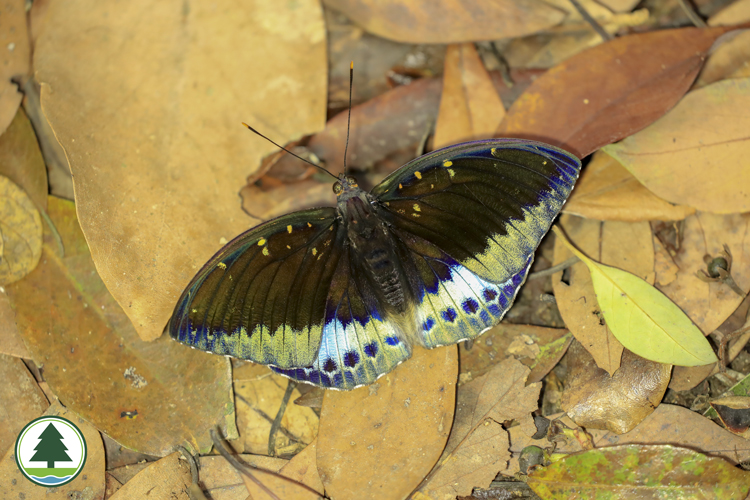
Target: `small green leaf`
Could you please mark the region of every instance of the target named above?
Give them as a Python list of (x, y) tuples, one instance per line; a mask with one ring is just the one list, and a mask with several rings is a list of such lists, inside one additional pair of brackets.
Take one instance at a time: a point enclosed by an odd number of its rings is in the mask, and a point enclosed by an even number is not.
[(607, 325), (615, 336), (627, 349), (644, 358), (661, 363), (685, 366), (699, 366), (716, 362), (717, 358), (713, 350), (701, 331), (679, 307), (657, 289), (642, 279), (628, 272), (593, 261), (572, 245), (557, 227), (552, 227), (557, 236), (561, 238), (568, 248), (588, 266), (599, 305)]
[(750, 488), (750, 473), (735, 467), (729, 462), (721, 458), (707, 456), (692, 450), (669, 445), (637, 445), (632, 444), (595, 449), (571, 455), (546, 467), (538, 468), (528, 475), (527, 484), (544, 500), (561, 498), (602, 499), (639, 498), (680, 499), (690, 498), (735, 499), (745, 498)]

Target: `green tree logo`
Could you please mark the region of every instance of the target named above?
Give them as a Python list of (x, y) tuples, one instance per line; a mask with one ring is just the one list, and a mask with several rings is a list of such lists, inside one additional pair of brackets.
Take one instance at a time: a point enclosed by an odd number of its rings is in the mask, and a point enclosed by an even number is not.
[(63, 437), (55, 427), (51, 421), (39, 436), (40, 441), (34, 449), (36, 452), (30, 460), (33, 461), (47, 462), (47, 468), (54, 468), (54, 461), (61, 461), (68, 462), (73, 460), (68, 455), (66, 446), (62, 441)]

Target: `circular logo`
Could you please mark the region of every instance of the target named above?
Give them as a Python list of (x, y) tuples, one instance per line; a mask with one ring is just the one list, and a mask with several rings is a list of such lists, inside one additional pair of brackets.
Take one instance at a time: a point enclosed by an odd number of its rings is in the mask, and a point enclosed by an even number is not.
[(17, 465), (26, 478), (39, 485), (49, 487), (56, 487), (72, 481), (80, 472), (85, 464), (87, 453), (86, 443), (83, 435), (76, 425), (64, 418), (55, 416), (46, 416), (34, 420), (25, 426), (18, 436), (15, 446), (15, 457)]

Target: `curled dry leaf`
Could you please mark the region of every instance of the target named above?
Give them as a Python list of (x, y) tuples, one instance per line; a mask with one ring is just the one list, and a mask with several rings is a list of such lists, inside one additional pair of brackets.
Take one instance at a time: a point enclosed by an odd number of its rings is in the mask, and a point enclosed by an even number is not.
[(491, 2), (476, 0), (422, 0), (406, 2), (400, 0), (324, 0), (325, 5), (342, 12), (367, 30), (379, 36), (401, 42), (412, 43), (456, 43), (511, 38), (540, 31), (558, 24), (565, 18), (565, 12), (538, 0), (502, 0)]
[(513, 105), (495, 135), (535, 139), (559, 146), (582, 158), (603, 146), (629, 136), (654, 121), (675, 105), (687, 90), (700, 69), (704, 57), (715, 39), (725, 32), (725, 28), (700, 29), (696, 28), (657, 31), (620, 37), (570, 57), (537, 79)]
[(415, 347), (412, 358), (371, 385), (350, 391), (327, 391), (323, 402), (317, 446), (317, 468), (328, 495), (339, 500), (367, 498), (399, 499), (406, 498), (435, 464), (443, 451), (451, 428), (455, 401), (455, 386), (458, 370), (457, 348), (453, 345), (429, 350)]
[(728, 431), (717, 425), (711, 420), (684, 407), (666, 404), (660, 404), (643, 422), (628, 433), (620, 435), (605, 433), (595, 439), (595, 446), (600, 447), (618, 444), (637, 443), (667, 443), (677, 446), (682, 446), (715, 456), (719, 456), (734, 464), (750, 460), (750, 450), (747, 440)]
[(2, 242), (0, 246), (0, 286), (16, 282), (25, 276), (35, 268), (40, 261), (42, 246), (42, 223), (40, 214), (27, 194), (7, 177), (0, 175), (0, 238)]
[(701, 498), (728, 499), (743, 498), (750, 488), (750, 473), (735, 467), (725, 460), (700, 454), (690, 449), (666, 445), (624, 445), (591, 450), (571, 455), (546, 467), (537, 468), (528, 477), (527, 484), (542, 498), (593, 498), (609, 494), (613, 497), (626, 498), (659, 498), (668, 499)]
[(48, 185), (45, 163), (41, 153), (35, 132), (23, 109), (20, 108), (5, 132), (0, 137), (0, 174), (5, 176), (27, 193), (36, 207), (41, 210), (45, 210), (47, 205)]
[(691, 92), (670, 112), (648, 127), (616, 144), (608, 145), (603, 149), (620, 162), (643, 184), (658, 196), (670, 202), (687, 204), (700, 210), (718, 213), (750, 212), (750, 171), (747, 167), (747, 159), (750, 154), (750, 138), (747, 133), (750, 128), (750, 115), (744, 111), (750, 108), (750, 77), (720, 81)]
[(0, 408), (4, 409), (0, 415), (0, 454), (3, 454), (12, 447), (19, 433), (28, 422), (41, 416), (50, 405), (34, 378), (22, 360), (0, 353), (0, 378), (3, 382), (0, 386)]
[(0, 8), (3, 13), (3, 23), (0, 32), (0, 45), (3, 49), (3, 63), (0, 72), (0, 135), (4, 132), (15, 116), (23, 97), (16, 84), (11, 80), (23, 77), (30, 73), (31, 53), (25, 5), (24, 0), (3, 0), (0, 4)]
[(723, 425), (732, 433), (745, 437), (750, 437), (750, 397), (734, 396), (727, 396), (711, 401), (711, 407), (715, 410)]
[(504, 117), (505, 110), (490, 77), (481, 60), (473, 43), (467, 43), (458, 45), (449, 45), (446, 51), (443, 79), (443, 88), (440, 104), (440, 108), (433, 141), (435, 149), (466, 141), (490, 138)]
[(750, 21), (750, 0), (738, 0), (731, 3), (709, 18), (708, 23), (709, 26), (729, 26), (747, 23)]
[(458, 495), (469, 495), (475, 487), (486, 488), (498, 473), (505, 470), (510, 456), (508, 435), (502, 423), (512, 420), (519, 421), (526, 430), (534, 427), (531, 414), (537, 407), (541, 384), (525, 385), (530, 370), (514, 359), (508, 357), (485, 374), (469, 383), (460, 386), (457, 397), (456, 416), (448, 443), (437, 465), (430, 473), (413, 498), (417, 500), (452, 500)]
[(138, 498), (148, 498), (178, 500), (191, 500), (187, 492), (192, 481), (190, 467), (186, 461), (180, 459), (180, 452), (175, 452), (151, 464), (122, 486), (110, 499), (115, 500), (126, 500)]
[(694, 88), (699, 88), (724, 79), (750, 77), (750, 30), (736, 30), (723, 35), (717, 41), (709, 57), (694, 84)]
[(119, 8), (93, 0), (51, 2), (34, 53), (34, 64), (42, 89), (41, 100), (44, 112), (66, 153), (74, 178), (76, 207), (99, 274), (132, 321), (141, 338), (151, 340), (161, 335), (180, 293), (199, 268), (221, 245), (252, 225), (235, 196), (263, 156), (276, 148), (239, 125), (244, 119), (280, 143), (323, 129), (326, 110), (326, 42), (320, 3), (315, 0), (299, 0), (292, 3), (251, 0), (238, 9), (236, 2), (192, 3), (187, 10), (182, 0), (157, 2), (134, 0)]
[[(105, 484), (105, 452), (101, 437), (97, 429), (72, 411), (64, 407), (58, 402), (54, 402), (47, 409), (45, 416), (53, 415), (62, 417), (74, 423), (82, 433), (86, 444), (87, 455), (85, 465), (77, 477), (70, 482), (52, 489), (41, 487), (25, 478), (19, 469), (14, 456), (14, 447), (9, 448), (0, 461), (0, 499), (48, 500), (53, 497), (66, 499), (81, 498), (99, 499), (104, 498)], [(139, 498), (137, 497), (120, 497), (124, 498)]]
[(569, 373), (562, 399), (562, 407), (566, 412), (578, 425), (586, 428), (605, 429), (617, 434), (623, 434), (634, 428), (657, 407), (663, 397), (669, 383), (672, 366), (646, 360), (625, 349), (620, 368), (611, 376), (605, 371), (597, 367), (590, 355), (579, 343), (574, 343), (568, 351), (567, 362)]
[[(622, 346), (609, 329), (601, 314), (601, 308), (597, 300), (591, 275), (583, 262), (572, 265), (566, 282), (562, 281), (563, 273), (553, 275), (552, 282), (558, 308), (569, 330), (593, 356), (597, 364), (611, 375), (618, 369), (622, 352)], [(597, 257), (599, 261), (627, 270), (651, 282), (653, 278), (654, 256), (650, 226), (646, 222), (634, 223), (612, 221), (602, 222), (575, 217), (565, 214), (560, 219), (560, 223), (572, 240), (584, 251)], [(574, 256), (559, 238), (555, 240), (555, 252), (554, 263), (558, 264)]]
[[(687, 366), (698, 366), (712, 363), (718, 360), (711, 346), (697, 327), (683, 311), (668, 298), (646, 281), (629, 272), (593, 261), (577, 249), (565, 239), (568, 248), (587, 265), (591, 274), (593, 284), (599, 306), (608, 327), (624, 346), (640, 356), (657, 362)], [(553, 229), (558, 237), (565, 238), (562, 232), (556, 225)]]
[(694, 208), (684, 205), (676, 205), (659, 198), (646, 188), (625, 168), (616, 160), (603, 151), (597, 151), (582, 173), (571, 196), (563, 208), (563, 212), (597, 220), (613, 220), (631, 222), (658, 220), (680, 220), (696, 212)]
[[(272, 424), (280, 407), (289, 379), (273, 373), (266, 367), (261, 365), (247, 365), (238, 373), (234, 373), (234, 385), (238, 431), (240, 438), (232, 443), (234, 448), (242, 452), (263, 455), (269, 454), (269, 435)], [(291, 402), (302, 396), (298, 390), (294, 388), (276, 436), (276, 445), (274, 451), (275, 456), (294, 456), (312, 442), (318, 432), (318, 417), (312, 409), (296, 405)], [(250, 373), (249, 366), (254, 368), (255, 375)]]
[[(727, 245), (733, 258), (732, 277), (741, 289), (748, 293), (750, 286), (750, 214), (737, 214), (721, 215), (699, 212), (694, 215), (686, 218), (681, 230), (681, 240), (678, 252), (672, 257), (664, 247), (659, 248), (660, 261), (673, 262), (678, 268), (675, 279), (666, 284), (659, 284), (658, 288), (688, 314), (706, 336), (717, 329), (739, 306), (743, 299), (726, 285), (719, 282), (707, 283), (697, 278), (697, 273), (707, 268), (703, 259), (705, 255), (718, 255), (722, 250), (723, 244)], [(675, 367), (670, 388), (677, 391), (692, 389), (710, 374), (714, 367)]]
[(58, 397), (72, 410), (80, 414), (122, 445), (150, 455), (163, 456), (180, 444), (208, 452), (212, 444), (207, 431), (219, 424), (228, 428), (227, 434), (236, 435), (228, 360), (196, 351), (164, 338), (150, 344), (140, 340), (128, 318), (112, 297), (97, 273), (78, 223), (74, 203), (50, 197), (48, 202), (50, 218), (58, 229), (65, 248), (65, 257), (60, 256), (58, 244), (46, 230), (42, 263), (24, 279), (6, 287), (22, 335), (37, 366), (43, 367), (46, 381)]

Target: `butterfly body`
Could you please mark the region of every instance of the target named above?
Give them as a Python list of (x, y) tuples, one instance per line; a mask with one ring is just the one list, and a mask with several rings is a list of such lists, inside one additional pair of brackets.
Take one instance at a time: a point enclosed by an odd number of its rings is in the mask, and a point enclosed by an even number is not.
[(430, 348), (475, 338), (496, 324), (508, 310), (530, 268), (534, 251), (570, 193), (581, 165), (571, 154), (541, 143), (520, 140), (496, 139), (458, 145), (425, 155), (399, 169), (368, 193), (359, 188), (353, 178), (342, 175), (334, 185), (338, 206), (296, 212), (263, 224), (234, 239), (202, 268), (181, 296), (169, 325), (171, 337), (197, 348), (270, 365), (279, 373), (301, 381), (330, 388), (349, 389), (371, 383), (409, 357), (415, 344)]

